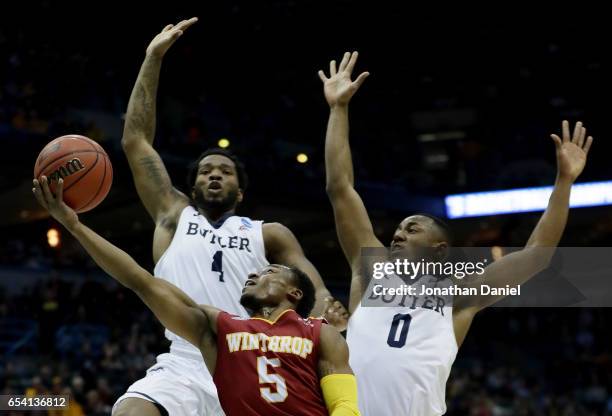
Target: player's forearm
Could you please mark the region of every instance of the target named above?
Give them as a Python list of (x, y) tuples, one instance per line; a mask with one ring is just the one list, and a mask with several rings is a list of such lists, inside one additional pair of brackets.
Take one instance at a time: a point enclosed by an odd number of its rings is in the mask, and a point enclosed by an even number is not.
[(127, 253), (115, 246), (86, 226), (79, 222), (67, 228), (81, 244), (98, 265), (107, 273), (123, 285), (137, 292), (146, 285), (149, 280), (154, 278), (148, 272), (137, 264)]
[[(483, 283), (493, 287), (504, 287), (508, 286), (515, 287), (524, 283), (537, 274), (548, 267), (563, 233), (568, 218), (570, 192), (572, 181), (558, 178), (550, 198), (548, 207), (538, 223), (525, 247), (521, 250), (507, 255), (487, 267), (482, 281), (478, 279), (472, 283)], [(478, 299), (480, 308), (488, 307), (505, 296), (484, 296)]]
[(99, 266), (116, 280), (136, 293), (156, 316), (163, 326), (197, 346), (201, 338), (202, 332), (208, 328), (208, 320), (192, 299), (174, 285), (161, 279), (154, 278), (151, 274), (141, 267), (126, 253), (81, 223), (77, 223), (67, 229), (79, 240), (85, 249)]
[(556, 247), (559, 243), (566, 225), (569, 211), (569, 206), (571, 187), (573, 183), (570, 179), (559, 177), (557, 179), (547, 207), (527, 242), (526, 247)]
[(349, 128), (348, 105), (337, 105), (330, 108), (330, 113), (327, 126), (325, 146), (326, 186), (328, 194), (332, 195), (335, 191), (344, 187), (353, 187), (354, 181), (352, 159), (349, 142)]
[(161, 57), (147, 54), (141, 67), (135, 84), (131, 94), (125, 119), (124, 131), (122, 141), (123, 146), (128, 150), (130, 145), (139, 140), (144, 140), (151, 144), (153, 143), (155, 133), (156, 115), (156, 98), (162, 61)]

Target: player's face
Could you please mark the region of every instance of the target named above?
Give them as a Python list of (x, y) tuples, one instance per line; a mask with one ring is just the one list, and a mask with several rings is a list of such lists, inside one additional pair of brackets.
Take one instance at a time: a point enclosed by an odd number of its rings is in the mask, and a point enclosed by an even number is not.
[(428, 258), (432, 257), (440, 246), (446, 247), (447, 245), (443, 238), (435, 223), (431, 218), (419, 215), (415, 215), (406, 218), (399, 224), (394, 234), (391, 244), (391, 253), (393, 257), (413, 258)]
[(210, 208), (226, 211), (234, 208), (242, 199), (242, 194), (239, 185), (236, 167), (233, 161), (225, 156), (221, 155), (208, 155), (199, 162), (197, 175), (193, 190), (193, 198), (198, 206), (205, 209)]
[(291, 270), (285, 266), (272, 264), (266, 267), (258, 273), (250, 274), (248, 279), (245, 284), (240, 301), (244, 307), (253, 311), (258, 310), (262, 307), (267, 306), (275, 307), (288, 298), (289, 294), (297, 288), (295, 288)]

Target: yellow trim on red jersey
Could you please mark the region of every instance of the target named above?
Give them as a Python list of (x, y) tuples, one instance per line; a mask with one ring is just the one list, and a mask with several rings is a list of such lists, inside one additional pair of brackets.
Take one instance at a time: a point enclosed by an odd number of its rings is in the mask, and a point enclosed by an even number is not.
[(292, 309), (287, 309), (282, 312), (277, 317), (274, 321), (270, 321), (270, 320), (264, 318), (254, 317), (248, 318), (251, 319), (260, 320), (268, 323), (272, 325), (274, 325), (285, 313), (291, 311), (295, 311)]

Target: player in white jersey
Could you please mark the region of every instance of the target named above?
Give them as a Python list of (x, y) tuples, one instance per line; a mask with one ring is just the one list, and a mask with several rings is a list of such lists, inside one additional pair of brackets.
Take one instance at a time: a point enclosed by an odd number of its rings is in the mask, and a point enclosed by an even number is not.
[[(329, 76), (319, 70), (319, 75), (324, 84), (324, 93), (330, 109), (325, 148), (327, 192), (333, 207), (338, 236), (352, 273), (347, 339), (350, 350), (350, 363), (357, 377), (361, 413), (368, 416), (418, 416), (441, 415), (446, 411), (445, 386), (454, 359), (476, 313), (503, 296), (453, 297), (452, 304), (429, 296), (394, 297), (387, 307), (363, 307), (364, 302), (373, 295), (361, 257), (363, 247), (384, 247), (377, 238), (362, 200), (355, 190), (349, 140), (348, 103), (368, 75), (365, 71), (354, 82), (350, 78), (358, 56), (356, 52), (345, 54), (338, 68), (335, 61), (331, 61)], [(564, 230), (568, 215), (570, 188), (583, 169), (592, 139), (579, 121), (571, 135), (568, 121), (564, 121), (562, 125), (562, 137), (551, 135), (556, 145), (557, 165), (557, 179), (547, 208), (531, 235), (524, 249), (503, 257), (484, 269), (481, 280), (493, 287), (517, 286), (547, 267)], [(449, 233), (443, 222), (430, 215), (415, 215), (404, 218), (395, 231), (390, 251), (392, 257), (417, 261), (425, 250), (427, 260), (444, 260), (449, 250)]]
[[(317, 301), (312, 313), (319, 317), (332, 299), (317, 271), (307, 259), (292, 232), (277, 222), (268, 224), (235, 215), (235, 209), (242, 200), (247, 184), (245, 169), (235, 156), (222, 149), (211, 149), (200, 156), (193, 166), (189, 176), (189, 186), (193, 187), (189, 197), (173, 187), (160, 156), (154, 149), (156, 95), (162, 59), (169, 48), (198, 18), (193, 18), (164, 28), (150, 43), (128, 105), (122, 142), (140, 198), (156, 224), (153, 245), (153, 257), (156, 264), (155, 275), (163, 277), (181, 289), (199, 304), (208, 304), (233, 314), (248, 317), (247, 313), (238, 301), (247, 276), (272, 261), (297, 267), (309, 276), (315, 287)], [(144, 378), (131, 385), (126, 393), (117, 400), (113, 409), (114, 416), (207, 415), (222, 414), (213, 382), (198, 350), (183, 339), (166, 330), (166, 335), (172, 342), (169, 353), (160, 355), (155, 366), (151, 367)], [(334, 307), (332, 316), (325, 314), (326, 318), (339, 327), (346, 325), (347, 313)]]

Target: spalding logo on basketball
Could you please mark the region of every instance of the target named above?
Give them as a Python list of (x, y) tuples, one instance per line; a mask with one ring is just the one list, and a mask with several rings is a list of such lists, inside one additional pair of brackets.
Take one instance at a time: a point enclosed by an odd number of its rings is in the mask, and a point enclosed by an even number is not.
[(76, 135), (67, 135), (55, 139), (45, 146), (37, 158), (34, 169), (34, 177), (40, 180), (41, 176), (45, 175), (49, 180), (51, 190), (54, 192), (60, 177), (64, 182), (64, 202), (79, 213), (89, 211), (98, 205), (107, 195), (111, 187), (113, 173), (111, 164), (107, 154), (99, 144), (84, 136)]

